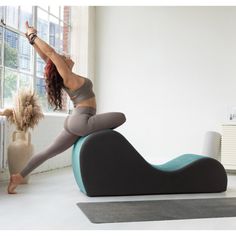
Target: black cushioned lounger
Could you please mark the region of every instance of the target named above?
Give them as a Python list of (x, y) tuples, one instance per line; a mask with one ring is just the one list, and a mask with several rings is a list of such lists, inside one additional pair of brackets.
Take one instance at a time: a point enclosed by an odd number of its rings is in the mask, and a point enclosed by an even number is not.
[(92, 133), (87, 136), (80, 138), (75, 144), (73, 149), (72, 160), (73, 171), (76, 181), (79, 186), (80, 190), (89, 196), (110, 196), (133, 195), (184, 193), (207, 193), (222, 192), (226, 190), (227, 186), (227, 177), (225, 169), (220, 162), (212, 158), (193, 154), (185, 154), (174, 159), (162, 165), (153, 165), (147, 162), (127, 140), (126, 138), (116, 131), (109, 129)]

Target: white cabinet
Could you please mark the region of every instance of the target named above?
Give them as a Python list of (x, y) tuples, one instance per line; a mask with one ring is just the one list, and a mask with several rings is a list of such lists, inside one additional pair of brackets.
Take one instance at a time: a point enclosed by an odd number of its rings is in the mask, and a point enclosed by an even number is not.
[(225, 168), (225, 169), (230, 170), (236, 170), (236, 124), (223, 124), (222, 127), (222, 133), (221, 152), (221, 162)]

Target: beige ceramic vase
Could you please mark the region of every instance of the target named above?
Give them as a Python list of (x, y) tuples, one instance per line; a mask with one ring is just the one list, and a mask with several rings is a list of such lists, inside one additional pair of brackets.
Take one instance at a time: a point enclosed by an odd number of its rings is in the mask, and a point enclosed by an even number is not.
[[(34, 148), (33, 150), (33, 146), (31, 143), (31, 133), (17, 130), (13, 132), (12, 137), (12, 142), (9, 144), (8, 149), (8, 164), (10, 175), (18, 173), (24, 168), (29, 161), (33, 154)], [(24, 184), (28, 183), (29, 179), (29, 175), (24, 178), (24, 180), (22, 184)]]

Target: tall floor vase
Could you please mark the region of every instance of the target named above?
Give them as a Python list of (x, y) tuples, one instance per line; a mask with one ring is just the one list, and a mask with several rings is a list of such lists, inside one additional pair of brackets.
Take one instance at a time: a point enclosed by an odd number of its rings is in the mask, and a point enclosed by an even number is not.
[[(12, 137), (12, 142), (9, 144), (8, 149), (8, 163), (10, 175), (18, 173), (24, 168), (29, 161), (34, 151), (33, 145), (31, 143), (31, 136), (30, 132), (26, 132), (17, 130), (13, 132)], [(29, 175), (24, 178), (24, 180), (22, 184), (24, 184), (28, 183), (29, 179)]]

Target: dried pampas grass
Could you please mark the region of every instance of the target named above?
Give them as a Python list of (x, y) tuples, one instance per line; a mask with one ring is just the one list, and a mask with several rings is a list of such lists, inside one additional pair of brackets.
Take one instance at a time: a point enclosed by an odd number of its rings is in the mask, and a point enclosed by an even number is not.
[(0, 114), (6, 116), (9, 122), (15, 124), (17, 129), (18, 130), (26, 132), (30, 128), (34, 128), (44, 116), (42, 112), (41, 106), (39, 104), (38, 97), (32, 89), (22, 89), (18, 91), (19, 92), (15, 95), (14, 102), (14, 107), (9, 109), (5, 109), (2, 113), (1, 111)]

